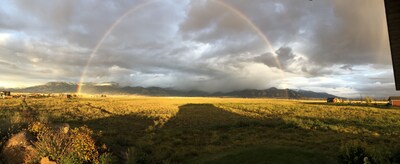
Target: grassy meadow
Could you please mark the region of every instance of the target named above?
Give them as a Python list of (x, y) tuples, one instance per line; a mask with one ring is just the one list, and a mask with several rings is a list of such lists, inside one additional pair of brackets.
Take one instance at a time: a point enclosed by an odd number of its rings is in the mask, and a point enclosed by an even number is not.
[(58, 98), (24, 99), (0, 99), (0, 146), (13, 134), (27, 127), (32, 122), (39, 122), (52, 124), (67, 123), (72, 127), (86, 126), (93, 131), (97, 146), (112, 154), (112, 163), (119, 163), (124, 162), (129, 163), (343, 163), (350, 160), (356, 161), (367, 156), (372, 163), (392, 163), (399, 159), (400, 141), (400, 109), (392, 107), (386, 107), (382, 104), (369, 105), (361, 104), (328, 104), (324, 102), (293, 100), (264, 99), (219, 98), (147, 97), (122, 97), (92, 98), (88, 97), (68, 99)]

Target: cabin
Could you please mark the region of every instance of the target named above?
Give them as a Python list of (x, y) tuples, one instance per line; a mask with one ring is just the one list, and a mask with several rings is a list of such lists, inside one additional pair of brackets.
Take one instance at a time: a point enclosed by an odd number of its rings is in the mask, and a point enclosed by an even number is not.
[(72, 97), (72, 95), (70, 94), (66, 94), (65, 97), (67, 99), (71, 99)]
[(339, 102), (339, 99), (335, 97), (336, 98), (327, 98), (327, 103), (335, 103)]
[(388, 103), (392, 106), (400, 106), (400, 96), (390, 96), (388, 100)]

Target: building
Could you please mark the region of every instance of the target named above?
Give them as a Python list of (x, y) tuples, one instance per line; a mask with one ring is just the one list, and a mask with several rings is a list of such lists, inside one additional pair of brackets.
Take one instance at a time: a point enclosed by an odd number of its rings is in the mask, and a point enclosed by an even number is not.
[(335, 103), (339, 102), (339, 99), (335, 97), (336, 98), (327, 98), (327, 103)]
[(390, 44), (392, 60), (393, 65), (394, 75), (396, 90), (400, 90), (400, 1), (398, 0), (385, 0), (386, 20), (387, 18), (388, 31)]
[(400, 106), (400, 96), (390, 96), (388, 100), (388, 103), (393, 106)]
[(66, 93), (65, 98), (70, 99), (72, 98), (72, 95), (71, 94), (67, 94)]

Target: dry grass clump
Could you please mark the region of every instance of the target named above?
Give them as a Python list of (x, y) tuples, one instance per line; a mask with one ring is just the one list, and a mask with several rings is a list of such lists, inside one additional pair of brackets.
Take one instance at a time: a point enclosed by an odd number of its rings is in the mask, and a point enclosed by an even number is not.
[(2, 148), (0, 156), (2, 157), (2, 161), (9, 164), (31, 163), (32, 163), (34, 158), (38, 155), (36, 150), (30, 142), (34, 139), (33, 138), (29, 132), (25, 131), (22, 131), (18, 133), (13, 135), (10, 139), (8, 139), (4, 146)]
[(95, 141), (92, 137), (93, 133), (94, 132), (85, 126), (69, 130), (65, 130), (65, 127), (61, 127), (54, 126), (52, 127), (49, 125), (37, 122), (30, 125), (28, 129), (31, 132), (35, 135), (37, 140), (33, 144), (37, 151), (37, 160), (40, 160), (41, 158), (48, 157), (49, 159), (58, 163), (84, 163), (88, 162), (93, 163), (99, 163), (99, 153), (95, 145)]

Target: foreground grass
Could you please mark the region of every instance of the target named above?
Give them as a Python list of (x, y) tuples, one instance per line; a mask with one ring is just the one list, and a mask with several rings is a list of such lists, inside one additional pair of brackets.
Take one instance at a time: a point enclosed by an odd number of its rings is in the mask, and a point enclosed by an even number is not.
[(253, 163), (257, 161), (266, 161), (282, 163), (321, 163), (336, 162), (341, 150), (346, 143), (358, 140), (375, 149), (390, 153), (395, 152), (400, 145), (400, 109), (378, 106), (327, 104), (319, 102), (305, 102), (289, 100), (224, 98), (186, 98), (172, 97), (168, 98), (148, 97), (119, 97), (115, 98), (91, 98), (69, 99), (50, 98), (42, 99), (0, 99), (0, 136), (4, 141), (9, 135), (27, 126), (28, 122), (37, 121), (48, 123), (68, 123), (73, 127), (87, 126), (94, 131), (99, 145), (105, 144), (119, 161), (146, 163), (180, 163), (184, 162), (215, 163)]
[(269, 163), (286, 163), (309, 164), (334, 163), (336, 159), (327, 157), (326, 154), (321, 154), (317, 152), (305, 150), (293, 147), (282, 147), (270, 146), (266, 145), (264, 146), (256, 146), (248, 148), (241, 148), (236, 150), (220, 153), (213, 155), (200, 156), (200, 157), (192, 159), (189, 163), (205, 163), (209, 164), (220, 163), (234, 163), (249, 164), (266, 163), (266, 161)]

